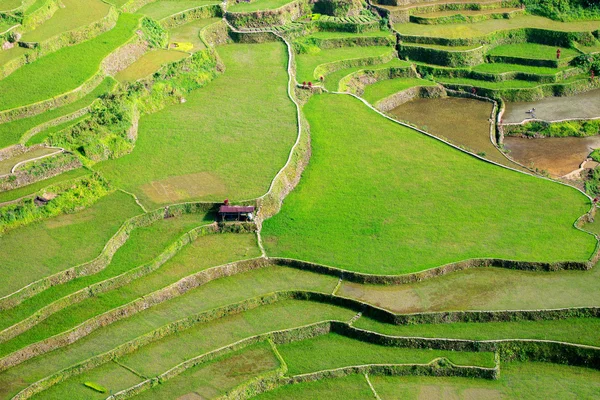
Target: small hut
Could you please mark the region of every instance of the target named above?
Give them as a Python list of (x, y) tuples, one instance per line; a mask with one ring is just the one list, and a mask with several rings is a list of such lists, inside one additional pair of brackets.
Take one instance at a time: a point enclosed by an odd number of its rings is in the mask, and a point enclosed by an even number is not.
[(218, 212), (219, 220), (224, 221), (252, 221), (254, 217), (255, 206), (239, 206), (221, 205)]

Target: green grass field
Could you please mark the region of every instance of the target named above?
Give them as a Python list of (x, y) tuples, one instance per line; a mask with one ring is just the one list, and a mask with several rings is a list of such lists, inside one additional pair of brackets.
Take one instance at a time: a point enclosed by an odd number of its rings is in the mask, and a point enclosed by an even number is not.
[[(416, 271), (470, 258), (491, 257), (525, 260), (554, 261), (565, 259), (586, 260), (595, 248), (595, 238), (575, 229), (571, 224), (589, 208), (588, 200), (575, 190), (481, 162), (407, 128), (402, 127), (384, 119), (354, 99), (339, 95), (323, 95), (311, 99), (304, 109), (311, 126), (313, 151), (311, 160), (298, 187), (286, 198), (282, 211), (274, 217), (264, 222), (263, 236), (267, 254), (301, 259), (363, 272), (383, 274), (398, 274)], [(538, 198), (546, 199), (543, 207), (538, 206)], [(493, 201), (488, 197), (481, 193), (493, 193)]]
[(109, 10), (110, 6), (101, 0), (61, 0), (64, 6), (58, 9), (49, 20), (45, 21), (42, 25), (31, 31), (24, 34), (22, 40), (28, 42), (40, 42), (65, 32), (90, 25), (106, 16)]
[(558, 31), (575, 32), (590, 32), (599, 29), (599, 23), (595, 21), (559, 22), (533, 15), (523, 15), (508, 19), (494, 19), (473, 23), (451, 24), (429, 25), (412, 23), (402, 24), (394, 24), (394, 29), (404, 35), (410, 35), (434, 37), (455, 38), (467, 38), (483, 36), (495, 32), (505, 30), (525, 28), (534, 28)]
[(486, 73), (499, 74), (507, 72), (522, 72), (541, 75), (553, 75), (559, 72), (564, 70), (566, 68), (558, 68), (540, 67), (520, 65), (499, 63), (485, 63), (476, 66), (472, 68), (473, 71)]
[(413, 87), (422, 86), (436, 86), (435, 82), (423, 79), (415, 78), (394, 78), (396, 79), (391, 79), (379, 81), (371, 85), (366, 86), (364, 93), (362, 97), (370, 103), (374, 104), (378, 101), (383, 99), (393, 94)]
[(25, 196), (31, 195), (44, 188), (55, 184), (61, 182), (85, 176), (90, 174), (90, 171), (82, 168), (69, 171), (48, 179), (36, 182), (32, 184), (8, 191), (0, 192), (0, 204), (16, 200)]
[[(143, 117), (140, 121), (139, 138), (132, 153), (122, 158), (98, 164), (97, 169), (113, 182), (138, 195), (142, 202), (152, 208), (162, 204), (193, 200), (249, 199), (260, 196), (268, 190), (271, 181), (286, 161), (290, 150), (296, 138), (296, 115), (292, 102), (287, 98), (286, 87), (288, 78), (286, 72), (287, 54), (282, 43), (266, 43), (257, 45), (236, 44), (216, 48), (226, 66), (226, 72), (205, 87), (189, 94), (185, 104), (171, 106), (157, 113)], [(270, 84), (266, 86), (260, 78), (269, 75)], [(261, 108), (255, 107), (259, 101)]]
[(427, 324), (411, 325), (395, 325), (383, 323), (366, 317), (362, 317), (353, 324), (354, 327), (393, 336), (444, 338), (476, 340), (527, 339), (546, 340), (553, 340), (595, 346), (600, 345), (600, 339), (597, 334), (600, 327), (600, 318), (573, 318), (561, 320), (504, 322), (474, 323)]
[(149, 76), (156, 72), (164, 65), (172, 63), (182, 59), (188, 57), (188, 53), (172, 50), (158, 49), (146, 53), (132, 64), (115, 75), (115, 78), (122, 83), (135, 81)]
[(13, 167), (17, 164), (21, 162), (26, 161), (33, 158), (40, 157), (51, 154), (57, 152), (57, 149), (52, 149), (43, 147), (36, 149), (30, 151), (8, 159), (0, 161), (0, 175), (3, 175), (11, 173)]
[(109, 31), (93, 39), (71, 47), (67, 47), (43, 57), (30, 64), (24, 66), (6, 78), (0, 81), (0, 92), (4, 93), (0, 100), (0, 110), (5, 110), (45, 100), (57, 95), (76, 89), (99, 70), (101, 61), (111, 52), (124, 43), (131, 37), (138, 24), (139, 16), (128, 14), (121, 14), (116, 27)]
[(138, 399), (166, 400), (175, 398), (201, 396), (205, 398), (213, 398), (221, 396), (243, 382), (253, 378), (257, 375), (277, 368), (279, 363), (268, 343), (262, 342), (205, 364), (201, 364), (162, 384), (137, 396)]
[[(538, 82), (519, 80), (510, 80), (494, 82), (465, 78), (435, 77), (436, 81), (445, 84), (453, 84), (470, 86), (495, 90), (514, 89), (520, 89), (535, 88), (543, 85)], [(562, 84), (584, 79), (588, 79), (587, 75), (577, 75), (560, 82)]]
[[(0, 297), (9, 294), (34, 281), (92, 259), (98, 255), (108, 240), (126, 219), (142, 212), (130, 196), (120, 192), (116, 192), (99, 200), (96, 204), (89, 208), (74, 214), (68, 214), (37, 222), (7, 233), (0, 237), (0, 245), (4, 250), (5, 260), (0, 265), (0, 270), (4, 277), (4, 283), (0, 288)], [(35, 247), (35, 252), (27, 251)]]
[(332, 379), (327, 379), (293, 385), (287, 385), (277, 389), (262, 394), (253, 398), (259, 400), (274, 400), (283, 399), (306, 400), (311, 400), (319, 398), (324, 398), (332, 400), (362, 400), (375, 398), (364, 376), (362, 375), (350, 375), (342, 378)]
[(340, 80), (349, 75), (355, 72), (366, 69), (371, 70), (375, 70), (393, 67), (410, 67), (411, 63), (395, 58), (390, 61), (386, 63), (372, 66), (364, 66), (341, 69), (330, 74), (325, 78), (324, 83), (327, 90), (334, 91), (338, 91), (339, 85)]
[(0, 0), (0, 9), (1, 11), (5, 11), (12, 10), (22, 5), (22, 0)]
[(250, 12), (262, 10), (269, 10), (278, 8), (283, 6), (292, 2), (292, 0), (257, 0), (250, 2), (239, 2), (239, 3), (230, 0), (228, 3), (227, 10), (233, 12)]
[(310, 81), (317, 81), (319, 77), (314, 76), (315, 68), (322, 64), (349, 59), (363, 58), (380, 56), (388, 53), (393, 49), (389, 47), (376, 46), (372, 47), (344, 47), (331, 49), (321, 50), (315, 53), (296, 54), (297, 72), (297, 82)]
[(222, 19), (216, 18), (211, 18), (195, 20), (193, 21), (169, 30), (169, 39), (171, 43), (176, 42), (190, 43), (193, 45), (192, 52), (198, 51), (204, 49), (206, 46), (199, 37), (201, 29), (211, 24), (219, 21)]
[(370, 364), (427, 364), (439, 357), (445, 357), (455, 364), (487, 367), (491, 368), (495, 365), (493, 353), (458, 352), (427, 349), (415, 349), (383, 346), (356, 340), (336, 334), (329, 334), (314, 338), (285, 344), (277, 346), (279, 352), (288, 366), (288, 375), (296, 375), (351, 366)]
[[(368, 285), (359, 285), (348, 282), (343, 283), (337, 294), (359, 299), (397, 312), (405, 313), (435, 311), (472, 310), (541, 309), (586, 306), (597, 306), (599, 293), (597, 283), (600, 279), (600, 270), (597, 266), (590, 271), (564, 271), (551, 273), (541, 272), (516, 271), (493, 268), (472, 269), (425, 281), (418, 283), (388, 287)], [(439, 296), (442, 291), (445, 295)]]
[[(371, 381), (377, 392), (381, 397), (387, 400), (439, 398), (448, 398), (460, 400), (481, 399), (522, 399), (531, 400), (543, 398), (550, 399), (589, 399), (596, 398), (600, 388), (600, 374), (597, 370), (552, 364), (540, 363), (509, 363), (501, 365), (501, 372), (499, 380), (483, 380), (462, 378), (418, 377), (387, 377), (371, 376)], [(338, 388), (341, 392), (343, 387)]]
[(38, 115), (26, 118), (18, 119), (11, 122), (0, 124), (0, 148), (18, 143), (23, 134), (34, 127), (62, 116), (67, 115), (88, 106), (96, 99), (100, 96), (110, 91), (116, 83), (114, 79), (107, 77), (101, 84), (84, 97), (76, 101), (58, 108), (52, 109)]
[(530, 43), (523, 43), (519, 44), (501, 45), (491, 49), (488, 54), (491, 56), (496, 56), (515, 57), (528, 59), (545, 60), (556, 60), (557, 49), (561, 49), (561, 59), (568, 59), (573, 58), (580, 54), (580, 53), (573, 49)]
[(159, 20), (189, 9), (196, 8), (202, 6), (210, 5), (219, 3), (219, 0), (160, 0), (149, 3), (140, 9), (135, 13), (142, 14), (157, 20)]

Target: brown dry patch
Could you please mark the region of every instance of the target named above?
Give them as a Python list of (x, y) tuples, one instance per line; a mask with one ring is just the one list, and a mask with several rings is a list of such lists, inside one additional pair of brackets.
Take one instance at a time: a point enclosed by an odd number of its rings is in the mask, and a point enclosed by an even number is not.
[(95, 213), (75, 213), (73, 214), (65, 214), (58, 217), (47, 220), (45, 224), (48, 229), (52, 229), (59, 228), (75, 224), (79, 224), (92, 221), (95, 217)]
[(188, 174), (151, 182), (142, 186), (141, 189), (146, 196), (153, 202), (158, 204), (171, 203), (196, 198), (201, 198), (210, 195), (226, 195), (227, 187), (217, 175), (207, 172), (200, 172), (198, 173)]
[(467, 400), (475, 400), (479, 399), (494, 400), (500, 400), (504, 398), (504, 397), (499, 391), (491, 389), (477, 388), (470, 388), (463, 390), (461, 398)]
[(459, 400), (458, 396), (452, 388), (447, 386), (425, 385), (420, 390), (418, 395), (418, 399), (421, 400), (441, 399), (448, 400)]

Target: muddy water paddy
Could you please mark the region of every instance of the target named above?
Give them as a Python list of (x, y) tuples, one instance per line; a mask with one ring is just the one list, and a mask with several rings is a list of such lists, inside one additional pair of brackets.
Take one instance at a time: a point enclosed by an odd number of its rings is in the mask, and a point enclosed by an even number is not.
[(600, 136), (593, 136), (582, 138), (575, 137), (553, 138), (546, 138), (532, 139), (517, 137), (505, 137), (504, 142), (505, 147), (509, 152), (510, 157), (524, 165), (547, 171), (552, 177), (560, 177), (577, 170), (593, 149), (600, 148)]
[(492, 161), (514, 168), (523, 169), (507, 159), (492, 143), (490, 137), (491, 115), (493, 107), (492, 103), (470, 99), (449, 97), (448, 98), (416, 99), (401, 105), (388, 113), (398, 120), (411, 123), (427, 131), (456, 145), (478, 154)]
[(565, 97), (550, 97), (532, 102), (523, 102), (507, 103), (505, 112), (502, 118), (504, 123), (519, 123), (531, 117), (526, 111), (535, 108), (535, 118), (547, 121), (554, 121), (572, 118), (578, 118), (587, 119), (600, 117), (600, 88), (573, 96)]

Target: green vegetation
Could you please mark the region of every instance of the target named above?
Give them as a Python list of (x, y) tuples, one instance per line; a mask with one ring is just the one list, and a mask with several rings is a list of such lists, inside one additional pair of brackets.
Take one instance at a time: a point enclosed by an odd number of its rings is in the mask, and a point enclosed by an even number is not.
[[(89, 260), (97, 256), (108, 240), (117, 230), (124, 220), (140, 213), (140, 209), (129, 195), (118, 191), (102, 198), (93, 206), (77, 213), (61, 215), (53, 218), (37, 222), (7, 233), (0, 237), (0, 244), (6, 257), (0, 268), (5, 282), (0, 289), (0, 296), (8, 295), (31, 282)], [(35, 252), (28, 251), (35, 247)]]
[[(563, 271), (550, 273), (542, 272), (517, 271), (495, 268), (479, 268), (457, 272), (439, 278), (399, 286), (387, 287), (349, 283), (343, 283), (338, 292), (341, 296), (352, 297), (400, 313), (426, 312), (431, 311), (544, 309), (574, 307), (596, 306), (599, 293), (596, 283), (600, 277), (600, 268), (595, 267), (590, 271)], [(445, 296), (438, 296), (443, 292)]]
[(228, 4), (227, 10), (233, 12), (248, 12), (264, 10), (270, 10), (278, 8), (290, 3), (296, 0), (254, 0), (256, 1), (247, 2), (243, 1), (239, 2), (229, 1)]
[(55, 135), (64, 130), (70, 129), (79, 123), (89, 118), (89, 114), (85, 113), (79, 117), (73, 119), (50, 127), (41, 131), (33, 136), (26, 142), (26, 146), (30, 146), (44, 143), (50, 135)]
[[(489, 257), (546, 261), (587, 259), (595, 248), (595, 238), (574, 229), (573, 224), (589, 207), (589, 201), (575, 190), (483, 163), (430, 138), (386, 120), (351, 97), (336, 95), (323, 95), (311, 99), (304, 110), (310, 123), (313, 151), (311, 160), (298, 187), (288, 196), (280, 213), (264, 222), (263, 233), (264, 244), (269, 254), (306, 260), (363, 272), (382, 274), (398, 274), (416, 271), (470, 258)], [(481, 193), (494, 193), (494, 202), (482, 198)], [(536, 204), (539, 198), (546, 199), (543, 209)]]
[(102, 386), (97, 384), (93, 382), (85, 382), (84, 385), (98, 392), (102, 393), (106, 393), (107, 391), (107, 389)]
[(102, 83), (84, 97), (67, 105), (49, 110), (41, 114), (31, 117), (19, 119), (8, 123), (0, 124), (0, 148), (18, 143), (23, 134), (29, 130), (37, 126), (52, 120), (69, 114), (88, 106), (99, 97), (110, 91), (115, 86), (115, 80), (107, 76)]
[(297, 69), (297, 82), (310, 81), (317, 81), (319, 77), (315, 76), (315, 68), (322, 64), (343, 60), (352, 59), (383, 56), (393, 50), (391, 47), (374, 46), (370, 47), (345, 47), (321, 50), (317, 48), (313, 51), (306, 53), (296, 55)]
[(363, 66), (342, 69), (327, 75), (324, 82), (326, 89), (333, 91), (337, 91), (339, 88), (338, 86), (341, 79), (355, 72), (366, 69), (371, 70), (377, 70), (386, 68), (401, 67), (410, 67), (411, 63), (395, 58), (390, 61), (386, 63), (367, 67)]
[(439, 357), (445, 357), (455, 364), (488, 367), (495, 367), (494, 357), (492, 353), (477, 353), (461, 352), (426, 349), (417, 349), (383, 346), (351, 339), (337, 334), (330, 334), (277, 346), (279, 351), (288, 366), (288, 375), (294, 375), (344, 367), (368, 364), (427, 364)]
[(42, 25), (31, 31), (24, 34), (22, 40), (26, 42), (41, 42), (64, 32), (70, 31), (78, 28), (88, 26), (101, 19), (107, 15), (110, 6), (101, 0), (61, 0), (61, 3), (65, 6), (58, 9), (49, 20), (45, 21)]
[[(129, 39), (138, 25), (139, 15), (121, 14), (115, 28), (93, 39), (77, 45), (59, 50), (19, 69), (0, 82), (0, 92), (4, 93), (0, 101), (0, 109), (3, 110), (17, 107), (48, 99), (52, 97), (75, 89), (96, 73), (99, 69), (101, 60)], [(65, 69), (66, 64), (69, 68)]]
[[(154, 291), (161, 289), (187, 276), (207, 268), (243, 259), (254, 258), (260, 256), (254, 235), (232, 234), (224, 234), (199, 238), (154, 272), (142, 277), (123, 287), (90, 298), (66, 308), (58, 312), (18, 337), (0, 345), (0, 354), (4, 355), (72, 328), (95, 316), (128, 303)], [(191, 229), (202, 224), (197, 215), (193, 220), (190, 216), (177, 223), (164, 223), (142, 229), (134, 239), (103, 273), (104, 278), (109, 274), (115, 275), (120, 270), (129, 270), (142, 265), (158, 255), (167, 246)], [(134, 248), (139, 252), (145, 249), (144, 245), (148, 246), (148, 252), (136, 257), (130, 253)], [(68, 289), (73, 290), (75, 285), (80, 288), (85, 287), (81, 281), (62, 290), (63, 294)], [(93, 276), (82, 279), (88, 282), (100, 281), (100, 277)], [(16, 314), (20, 314), (29, 307), (22, 307), (14, 313), (9, 313), (9, 318)], [(157, 234), (163, 234), (165, 238), (153, 238)], [(41, 300), (35, 300), (38, 305)]]
[(301, 400), (312, 400), (318, 398), (324, 398), (332, 400), (357, 400), (374, 399), (373, 393), (363, 375), (350, 375), (342, 378), (332, 379), (326, 379), (298, 384), (285, 386), (265, 393), (254, 398), (257, 400), (276, 400), (280, 399)]
[(565, 70), (565, 68), (538, 67), (534, 66), (520, 65), (515, 64), (495, 63), (483, 63), (485, 64), (480, 64), (472, 68), (473, 71), (487, 73), (496, 74), (500, 74), (508, 72), (521, 72), (534, 74), (541, 75), (554, 75), (560, 72)]
[(42, 147), (43, 148), (38, 148), (22, 154), (0, 161), (0, 175), (3, 175), (11, 173), (13, 167), (17, 164), (21, 162), (26, 161), (30, 159), (47, 155), (57, 152), (57, 149), (54, 149)]
[(196, 51), (204, 49), (205, 45), (200, 38), (200, 31), (207, 26), (222, 20), (216, 17), (214, 18), (198, 19), (169, 30), (169, 37), (170, 43), (176, 42), (179, 43), (191, 43), (193, 46), (192, 51)]
[(137, 11), (137, 13), (145, 15), (154, 19), (159, 20), (186, 10), (208, 5), (218, 4), (219, 0), (160, 0), (149, 3)]
[(39, 181), (29, 185), (8, 191), (0, 192), (0, 204), (18, 199), (25, 196), (31, 195), (45, 188), (62, 182), (71, 180), (85, 176), (90, 174), (90, 171), (82, 168), (78, 168), (61, 174), (49, 179)]
[(600, 339), (597, 333), (600, 326), (600, 318), (573, 318), (561, 320), (522, 321), (514, 322), (462, 323), (405, 325), (394, 325), (382, 323), (366, 317), (362, 317), (353, 324), (354, 327), (394, 336), (423, 337), (480, 340), (524, 339), (553, 340), (595, 346), (600, 345)]
[(593, 0), (524, 0), (527, 10), (533, 13), (557, 20), (571, 20), (594, 19), (600, 19), (600, 6)]
[(546, 60), (557, 60), (557, 49), (561, 49), (561, 59), (569, 59), (578, 56), (580, 53), (573, 49), (568, 48), (544, 45), (532, 43), (523, 43), (519, 44), (501, 45), (491, 49), (488, 54), (491, 56), (518, 57), (518, 58)]
[(396, 78), (394, 79), (382, 80), (366, 87), (362, 97), (373, 105), (378, 101), (383, 99), (395, 93), (417, 86), (436, 86), (436, 83), (429, 80), (414, 78)]
[(570, 121), (551, 123), (540, 121), (529, 122), (522, 125), (511, 126), (507, 134), (528, 137), (569, 137), (569, 136), (582, 137), (592, 136), (600, 134), (600, 120), (577, 120)]
[[(188, 93), (186, 103), (170, 106), (159, 112), (140, 118), (139, 138), (132, 153), (124, 157), (99, 164), (96, 168), (111, 181), (131, 192), (136, 193), (142, 202), (152, 208), (162, 204), (194, 200), (248, 199), (258, 197), (267, 191), (271, 181), (286, 161), (291, 147), (296, 139), (296, 112), (286, 93), (287, 77), (286, 69), (287, 55), (284, 45), (278, 42), (259, 44), (235, 44), (219, 47), (218, 51), (226, 67), (225, 73), (204, 88)], [(261, 78), (269, 75), (270, 85), (265, 85)], [(231, 104), (231, 99), (236, 99), (234, 108)], [(263, 106), (257, 108), (257, 101)]]
[(404, 24), (395, 24), (394, 28), (403, 35), (409, 35), (450, 38), (469, 38), (478, 37), (502, 30), (518, 29), (523, 28), (535, 28), (569, 32), (590, 32), (598, 29), (598, 23), (594, 21), (558, 22), (538, 16), (529, 15), (515, 17), (510, 19), (492, 19), (474, 23), (452, 24), (428, 25), (412, 23)]
[[(542, 398), (555, 399), (590, 399), (595, 397), (600, 389), (600, 374), (597, 370), (544, 363), (502, 363), (500, 378), (496, 380), (471, 379), (467, 378), (421, 377), (394, 377), (374, 376), (370, 377), (372, 383), (380, 397), (387, 400), (399, 400), (409, 398), (431, 398), (448, 397), (453, 399), (466, 400), (476, 398), (494, 399), (499, 398), (515, 398), (527, 400), (534, 400)], [(339, 386), (338, 391), (343, 392), (344, 388)]]
[(65, 184), (58, 184), (46, 189), (50, 193), (56, 196), (42, 206), (36, 203), (35, 199), (25, 199), (15, 204), (8, 205), (0, 209), (0, 233), (5, 233), (16, 228), (30, 224), (36, 221), (53, 217), (63, 214), (71, 214), (82, 209), (89, 207), (102, 197), (109, 193), (108, 183), (97, 176), (83, 178), (75, 182), (68, 182)]
[(277, 368), (279, 363), (270, 346), (267, 342), (262, 342), (207, 363), (201, 364), (162, 384), (137, 396), (138, 399), (167, 400), (193, 394), (209, 398), (213, 398), (220, 395), (224, 395), (227, 391), (257, 375)]
[(131, 65), (118, 73), (115, 77), (119, 82), (132, 82), (149, 76), (159, 70), (163, 65), (174, 62), (189, 56), (190, 54), (178, 51), (161, 49), (157, 49), (146, 53)]
[(12, 10), (18, 7), (22, 4), (22, 0), (0, 0), (0, 9), (1, 11), (5, 11)]

